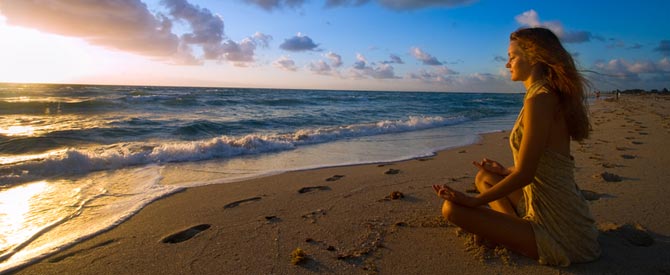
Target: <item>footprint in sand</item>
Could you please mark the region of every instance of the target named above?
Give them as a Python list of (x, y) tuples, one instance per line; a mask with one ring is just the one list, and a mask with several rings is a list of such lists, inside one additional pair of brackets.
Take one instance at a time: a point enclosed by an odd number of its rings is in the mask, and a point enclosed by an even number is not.
[(602, 195), (593, 191), (587, 190), (580, 190), (584, 198), (588, 201), (592, 201), (600, 199), (602, 196)]
[(623, 165), (616, 164), (607, 162), (605, 162), (600, 165), (604, 168), (612, 168), (623, 167)]
[(386, 171), (383, 173), (389, 175), (394, 175), (400, 173), (400, 170), (398, 169), (390, 169)]
[(318, 219), (326, 215), (326, 211), (322, 209), (317, 209), (317, 210), (307, 213), (301, 216), (302, 218), (310, 221), (310, 223), (316, 223)]
[(633, 155), (624, 154), (620, 156), (624, 159), (634, 159), (637, 157)]
[(327, 190), (331, 190), (331, 188), (327, 186), (310, 186), (308, 187), (304, 187), (298, 190), (298, 193), (305, 193), (310, 192), (316, 190), (321, 190), (325, 191)]
[(405, 197), (403, 193), (399, 191), (393, 191), (383, 199), (377, 201), (379, 202), (395, 200), (401, 199)]
[(612, 173), (606, 172), (604, 172), (599, 175), (599, 177), (600, 177), (607, 182), (618, 182), (622, 181), (622, 177), (621, 177), (618, 175)]
[(638, 145), (645, 144), (643, 142), (637, 141), (632, 141), (631, 144)]
[(336, 181), (346, 176), (342, 175), (333, 175), (333, 176), (326, 179), (325, 181)]
[(178, 232), (170, 235), (162, 239), (161, 242), (166, 243), (178, 243), (186, 241), (192, 238), (201, 232), (210, 228), (212, 226), (209, 224), (200, 224)]
[(261, 197), (252, 197), (250, 198), (249, 198), (232, 202), (225, 205), (224, 204), (224, 209), (227, 209), (236, 207), (240, 205), (241, 204), (256, 201), (261, 200)]

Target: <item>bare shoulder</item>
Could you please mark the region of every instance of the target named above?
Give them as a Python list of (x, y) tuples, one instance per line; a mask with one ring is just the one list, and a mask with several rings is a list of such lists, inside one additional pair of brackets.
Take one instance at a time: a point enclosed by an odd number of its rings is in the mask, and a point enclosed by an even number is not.
[(554, 93), (548, 91), (544, 92), (537, 93), (530, 97), (526, 98), (524, 105), (524, 109), (526, 110), (528, 116), (534, 117), (543, 120), (553, 120), (554, 116), (559, 109), (559, 100), (558, 96)]

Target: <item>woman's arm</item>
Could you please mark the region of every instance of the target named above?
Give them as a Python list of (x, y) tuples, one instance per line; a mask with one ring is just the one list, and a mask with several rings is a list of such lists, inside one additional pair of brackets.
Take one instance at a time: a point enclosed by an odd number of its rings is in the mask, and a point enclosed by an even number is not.
[(473, 161), (473, 165), (474, 165), (480, 169), (483, 170), (487, 171), (491, 173), (499, 175), (504, 177), (510, 174), (514, 171), (514, 166), (512, 166), (505, 168), (503, 165), (496, 161), (487, 159), (488, 158), (484, 158), (482, 162), (479, 162)]
[(553, 124), (554, 115), (558, 107), (558, 98), (553, 94), (542, 93), (526, 100), (524, 107), (523, 124), (524, 122), (523, 138), (520, 146), (519, 153), (518, 163), (504, 179), (485, 192), (480, 194), (476, 197), (478, 205), (483, 205), (487, 203), (501, 198), (531, 183), (533, 179), (539, 163), (540, 158), (546, 149), (547, 141), (549, 137), (550, 130)]

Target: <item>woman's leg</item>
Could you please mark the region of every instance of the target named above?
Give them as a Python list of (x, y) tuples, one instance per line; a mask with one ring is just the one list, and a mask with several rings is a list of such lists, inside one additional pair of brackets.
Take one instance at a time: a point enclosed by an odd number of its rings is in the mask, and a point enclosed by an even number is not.
[[(524, 194), (521, 189), (512, 193), (505, 198), (500, 199), (489, 203), (489, 205), (493, 210), (510, 215), (516, 215), (516, 208), (517, 204)], [(485, 170), (480, 170), (476, 176), (475, 181), (475, 185), (478, 191), (481, 193), (485, 192), (504, 178), (503, 176), (496, 174), (491, 173)]]
[(459, 205), (445, 200), (442, 209), (442, 214), (446, 219), (467, 231), (502, 245), (522, 254), (534, 259), (538, 259), (538, 253), (534, 233), (532, 226), (529, 222), (514, 215), (505, 214), (488, 208), (482, 207), (472, 208)]

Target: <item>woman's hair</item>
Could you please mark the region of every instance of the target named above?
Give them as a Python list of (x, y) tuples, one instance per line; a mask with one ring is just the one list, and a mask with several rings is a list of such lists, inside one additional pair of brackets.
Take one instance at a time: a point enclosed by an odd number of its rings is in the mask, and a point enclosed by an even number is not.
[(545, 73), (549, 88), (558, 93), (565, 117), (569, 134), (573, 140), (581, 141), (589, 136), (590, 125), (585, 97), (585, 91), (589, 84), (587, 80), (578, 72), (571, 56), (564, 48), (561, 44), (557, 36), (550, 30), (543, 28), (527, 28), (517, 30), (510, 35), (510, 41), (515, 41), (531, 62), (535, 61), (544, 65)]

